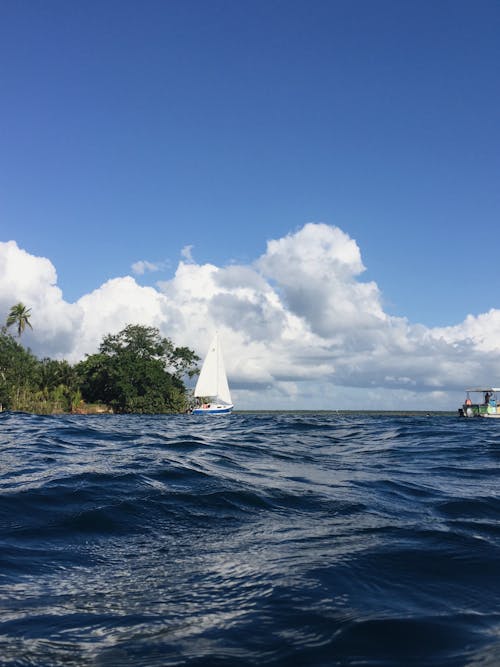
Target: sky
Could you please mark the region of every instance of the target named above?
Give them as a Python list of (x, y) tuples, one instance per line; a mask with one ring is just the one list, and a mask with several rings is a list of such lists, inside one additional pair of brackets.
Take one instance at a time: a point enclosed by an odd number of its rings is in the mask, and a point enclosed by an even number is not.
[(32, 308), (32, 329), (22, 339), (36, 354), (75, 361), (96, 350), (103, 336), (133, 322), (159, 327), (162, 334), (204, 356), (213, 331), (220, 330), (234, 402), (238, 408), (373, 409), (456, 409), (467, 385), (500, 384), (500, 293), (496, 279), (500, 243), (497, 231), (500, 209), (500, 4), (495, 0), (315, 0), (149, 0), (1, 1), (0, 6), (0, 321), (18, 300)]

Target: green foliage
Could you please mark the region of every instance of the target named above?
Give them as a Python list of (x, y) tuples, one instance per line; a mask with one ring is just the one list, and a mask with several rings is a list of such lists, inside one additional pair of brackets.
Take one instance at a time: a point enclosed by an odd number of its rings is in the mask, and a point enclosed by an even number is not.
[(48, 358), (39, 360), (3, 328), (0, 333), (0, 408), (40, 413), (69, 412), (85, 412), (87, 403), (105, 404), (115, 412), (126, 413), (161, 413), (184, 412), (187, 407), (187, 396), (182, 377), (196, 372), (195, 364), (199, 359), (191, 349), (175, 347), (170, 340), (161, 337), (158, 329), (136, 325), (129, 325), (118, 334), (105, 336), (98, 353), (91, 355), (74, 367), (66, 361), (59, 361)]
[(39, 360), (30, 351), (25, 349), (9, 334), (2, 330), (0, 334), (0, 405), (5, 409), (42, 413), (66, 412), (71, 410), (72, 401), (74, 393), (78, 391), (76, 371), (65, 361), (58, 361), (47, 359)]
[(19, 302), (17, 305), (12, 306), (6, 321), (6, 327), (8, 328), (16, 324), (19, 339), (27, 326), (33, 328), (29, 320), (31, 313), (31, 309), (26, 307), (23, 303)]
[(36, 380), (37, 359), (29, 351), (24, 349), (10, 334), (3, 332), (0, 335), (0, 403), (4, 408), (13, 409), (21, 409), (20, 405), (24, 404), (32, 392), (37, 389)]
[(128, 325), (116, 335), (109, 335), (104, 338), (100, 346), (100, 353), (110, 356), (121, 355), (126, 352), (139, 358), (161, 360), (165, 368), (170, 374), (180, 378), (184, 375), (192, 376), (198, 370), (196, 365), (200, 358), (193, 351), (186, 347), (175, 347), (168, 338), (161, 338), (158, 328), (139, 325)]
[(185, 411), (187, 407), (186, 390), (181, 378), (183, 374), (189, 374), (195, 371), (194, 364), (199, 358), (188, 348), (176, 348), (170, 340), (161, 337), (158, 328), (135, 325), (129, 325), (116, 335), (107, 335), (100, 346), (98, 353), (89, 356), (77, 366), (83, 398), (87, 401), (104, 403), (112, 407), (114, 412), (127, 413), (168, 413)]

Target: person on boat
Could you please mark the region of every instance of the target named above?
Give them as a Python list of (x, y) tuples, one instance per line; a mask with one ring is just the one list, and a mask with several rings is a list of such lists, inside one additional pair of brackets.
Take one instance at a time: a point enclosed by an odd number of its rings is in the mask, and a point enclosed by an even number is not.
[(489, 404), (490, 396), (492, 395), (488, 392), (485, 392), (484, 400), (484, 404), (487, 405)]

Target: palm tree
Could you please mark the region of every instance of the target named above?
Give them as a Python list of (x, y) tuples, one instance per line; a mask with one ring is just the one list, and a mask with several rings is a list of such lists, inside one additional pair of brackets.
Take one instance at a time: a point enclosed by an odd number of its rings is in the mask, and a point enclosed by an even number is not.
[(21, 336), (27, 325), (32, 329), (32, 326), (29, 320), (31, 316), (31, 308), (27, 308), (23, 303), (19, 302), (19, 303), (11, 307), (10, 312), (5, 323), (7, 328), (14, 325), (17, 325), (18, 338)]

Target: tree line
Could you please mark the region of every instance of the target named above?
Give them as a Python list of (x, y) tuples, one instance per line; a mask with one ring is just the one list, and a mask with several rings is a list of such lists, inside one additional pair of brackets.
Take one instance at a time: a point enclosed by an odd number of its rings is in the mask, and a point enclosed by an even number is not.
[[(73, 366), (66, 361), (47, 358), (39, 359), (19, 342), (26, 327), (32, 328), (30, 320), (32, 310), (19, 303), (11, 308), (5, 324), (0, 331), (0, 408), (44, 414), (73, 412), (78, 413), (105, 411), (120, 413), (168, 413), (185, 412), (189, 407), (189, 396), (183, 379), (197, 373), (198, 356), (188, 347), (176, 347), (170, 339), (162, 337), (157, 328), (130, 324), (117, 334), (104, 336), (98, 351)], [(10, 332), (11, 327), (15, 329), (17, 336)]]

